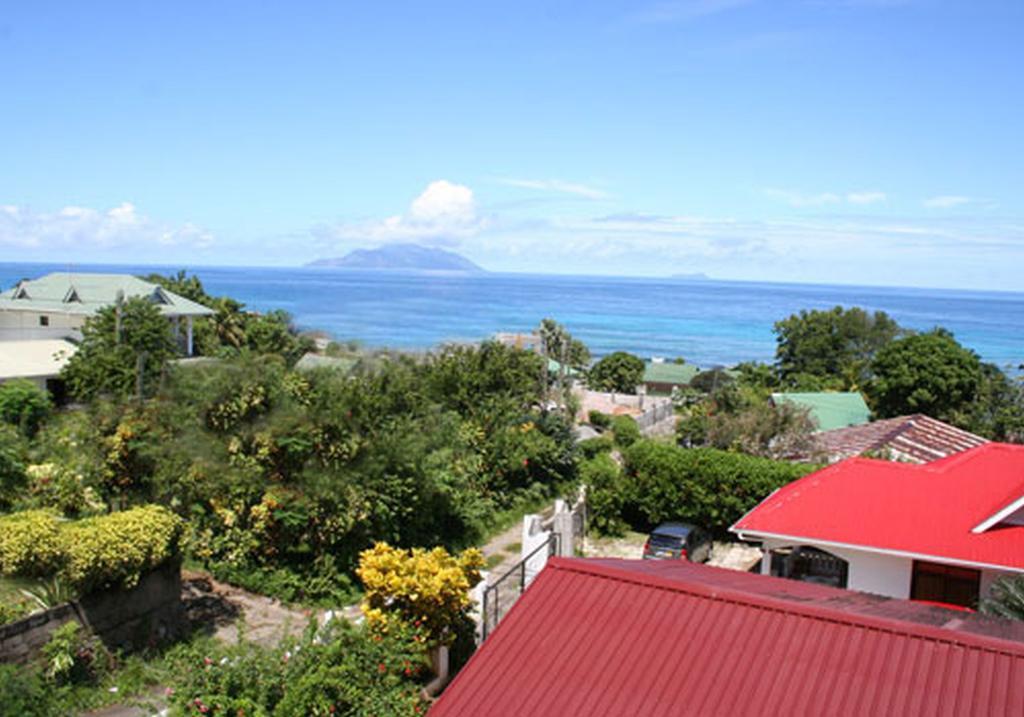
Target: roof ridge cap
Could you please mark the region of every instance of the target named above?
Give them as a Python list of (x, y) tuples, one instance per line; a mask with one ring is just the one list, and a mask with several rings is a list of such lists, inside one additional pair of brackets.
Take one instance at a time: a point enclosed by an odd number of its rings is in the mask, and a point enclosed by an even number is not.
[(587, 559), (554, 557), (549, 560), (547, 568), (592, 575), (607, 579), (692, 595), (707, 599), (716, 599), (780, 613), (796, 613), (811, 619), (856, 626), (935, 641), (956, 644), (976, 649), (1024, 658), (1024, 643), (1008, 639), (959, 631), (954, 628), (905, 621), (894, 618), (846, 611), (813, 603), (789, 602), (774, 596), (748, 592), (732, 587), (715, 587), (649, 574), (640, 574), (624, 569), (603, 564), (589, 563)]

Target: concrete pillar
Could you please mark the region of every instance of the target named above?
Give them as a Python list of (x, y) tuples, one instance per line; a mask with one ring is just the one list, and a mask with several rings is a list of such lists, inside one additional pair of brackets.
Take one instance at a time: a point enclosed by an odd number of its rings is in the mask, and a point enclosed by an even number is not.
[(558, 546), (558, 553), (559, 557), (574, 557), (574, 541), (573, 514), (569, 511), (565, 510), (554, 515), (553, 524), (553, 531), (559, 535)]
[(187, 316), (187, 341), (186, 356), (193, 356), (193, 320), (191, 316)]

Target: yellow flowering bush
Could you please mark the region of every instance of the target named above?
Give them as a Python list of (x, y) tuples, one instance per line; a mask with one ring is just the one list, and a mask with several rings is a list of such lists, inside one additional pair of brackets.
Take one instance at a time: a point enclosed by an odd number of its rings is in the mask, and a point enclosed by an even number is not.
[(108, 585), (134, 586), (143, 574), (177, 555), (182, 528), (182, 520), (166, 509), (159, 506), (150, 505), (108, 515), (69, 523), (64, 528), (68, 543), (65, 577), (84, 591)]
[(387, 631), (390, 623), (397, 619), (421, 628), (433, 644), (444, 644), (454, 637), (452, 630), (465, 616), (471, 605), (469, 590), (480, 580), (480, 570), (484, 563), (482, 554), (477, 549), (469, 549), (455, 557), (439, 546), (430, 550), (419, 548), (405, 550), (378, 541), (373, 547), (362, 552), (357, 573), (366, 588), (362, 610), (370, 628)]
[(25, 511), (0, 518), (0, 574), (35, 576), (57, 575), (82, 592), (108, 586), (133, 587), (143, 574), (178, 555), (183, 524), (180, 518), (164, 508), (152, 505), (77, 521), (61, 521), (47, 511)]
[(53, 513), (43, 510), (31, 510), (0, 517), (0, 574), (16, 574), (34, 577), (41, 577), (51, 574), (61, 566), (64, 554), (65, 540), (60, 528), (59, 521)]

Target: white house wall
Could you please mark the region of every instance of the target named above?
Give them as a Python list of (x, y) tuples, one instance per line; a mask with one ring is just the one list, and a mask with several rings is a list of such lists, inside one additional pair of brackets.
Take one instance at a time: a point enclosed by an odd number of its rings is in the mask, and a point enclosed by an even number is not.
[[(0, 341), (49, 339), (66, 338), (81, 339), (81, 328), (84, 323), (85, 317), (81, 315), (72, 315), (60, 313), (49, 313), (34, 311), (0, 311)], [(39, 321), (40, 316), (47, 316), (49, 320), (49, 326), (40, 326)]]
[[(908, 599), (910, 595), (913, 567), (913, 559), (870, 552), (836, 548), (804, 543), (805, 545), (823, 550), (847, 561), (848, 567), (847, 589), (904, 599)], [(1016, 573), (990, 570), (981, 570), (979, 593), (982, 598), (989, 596), (992, 583), (1000, 577), (1012, 577)], [(762, 573), (770, 574), (770, 565), (767, 550), (798, 546), (791, 543), (775, 540), (765, 540), (762, 545), (766, 551), (766, 557), (762, 565)]]

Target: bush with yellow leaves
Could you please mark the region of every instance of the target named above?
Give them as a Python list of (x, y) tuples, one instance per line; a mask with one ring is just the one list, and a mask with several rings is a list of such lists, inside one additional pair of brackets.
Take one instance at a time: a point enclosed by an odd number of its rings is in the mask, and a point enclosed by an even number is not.
[(447, 644), (454, 640), (456, 627), (465, 620), (471, 606), (470, 589), (480, 581), (480, 569), (484, 564), (482, 553), (474, 548), (454, 556), (439, 546), (430, 550), (419, 548), (408, 550), (394, 547), (379, 541), (373, 547), (362, 552), (357, 573), (366, 588), (362, 609), (370, 628), (387, 631), (389, 625), (398, 620), (422, 630), (431, 645)]
[(48, 511), (27, 511), (0, 517), (0, 574), (34, 577), (57, 576), (81, 593), (110, 586), (133, 587), (144, 573), (178, 556), (183, 523), (181, 519), (165, 508), (153, 504), (121, 512), (75, 521), (61, 520)]

